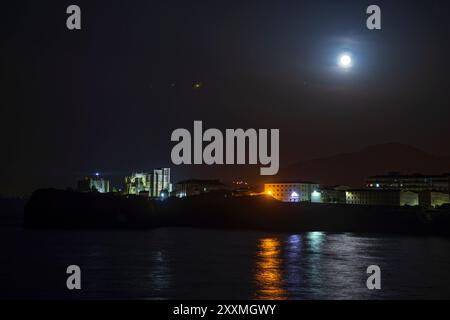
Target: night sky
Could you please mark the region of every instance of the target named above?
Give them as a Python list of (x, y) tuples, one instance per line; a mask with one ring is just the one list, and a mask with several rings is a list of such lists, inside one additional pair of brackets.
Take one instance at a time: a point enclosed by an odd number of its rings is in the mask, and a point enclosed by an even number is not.
[[(2, 145), (0, 165), (0, 195), (25, 195), (37, 188), (75, 186), (75, 177), (99, 171), (120, 182), (125, 174), (162, 166), (172, 167), (175, 181), (189, 177), (208, 176), (212, 178), (241, 177), (259, 172), (259, 165), (249, 168), (213, 168), (173, 167), (170, 159), (170, 133), (178, 127), (192, 130), (193, 120), (202, 120), (205, 128), (280, 128), (280, 166), (303, 160), (359, 149), (368, 145), (395, 141), (412, 145), (437, 155), (450, 155), (450, 46), (450, 6), (448, 1), (272, 1), (27, 1), (2, 4), (1, 27), (1, 80), (0, 113)], [(380, 5), (382, 12), (382, 31), (369, 31), (366, 27), (366, 7), (371, 4)], [(69, 31), (66, 27), (66, 8), (71, 4), (80, 5), (82, 12), (82, 31)], [(354, 65), (348, 73), (336, 68), (336, 59), (343, 50), (353, 53)], [(192, 86), (197, 82), (203, 83), (199, 90)]]

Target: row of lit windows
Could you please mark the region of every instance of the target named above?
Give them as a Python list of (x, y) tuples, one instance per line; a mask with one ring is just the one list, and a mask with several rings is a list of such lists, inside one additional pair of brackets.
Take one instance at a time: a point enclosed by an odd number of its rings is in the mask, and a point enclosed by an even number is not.
[(272, 192), (277, 193), (289, 193), (289, 194), (294, 192), (299, 193), (309, 193), (305, 190), (301, 189), (302, 190), (296, 189), (277, 189), (275, 188), (270, 190), (272, 190)]
[[(353, 204), (370, 205), (376, 205), (374, 204), (379, 205), (383, 203), (378, 202), (359, 201), (347, 201), (348, 204)], [(391, 204), (392, 204), (394, 203), (388, 202)], [(383, 204), (387, 204), (386, 202)]]
[(280, 192), (293, 192), (298, 190), (302, 190), (300, 191), (306, 192), (307, 190), (307, 188), (305, 187), (296, 188), (292, 189), (294, 188), (287, 188), (289, 187), (282, 188), (274, 187), (269, 189), (274, 190)]
[(295, 195), (283, 193), (274, 193), (272, 196), (277, 199), (307, 199), (307, 197), (299, 195)]
[(362, 199), (360, 200), (369, 199), (377, 199), (375, 200), (384, 199), (395, 199), (399, 197), (395, 195), (374, 195), (372, 196), (347, 196), (347, 199), (354, 200)]
[(289, 188), (293, 188), (291, 187), (297, 188), (301, 188), (305, 189), (313, 185), (296, 184), (290, 184), (282, 185), (274, 184), (276, 185), (267, 184), (266, 187), (271, 188), (283, 188), (281, 189)]

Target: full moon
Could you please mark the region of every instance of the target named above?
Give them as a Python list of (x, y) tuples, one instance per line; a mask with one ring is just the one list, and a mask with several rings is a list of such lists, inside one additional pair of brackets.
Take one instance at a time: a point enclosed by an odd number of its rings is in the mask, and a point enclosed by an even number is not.
[(339, 66), (343, 68), (350, 68), (352, 64), (352, 60), (350, 55), (346, 54), (344, 54), (339, 57)]

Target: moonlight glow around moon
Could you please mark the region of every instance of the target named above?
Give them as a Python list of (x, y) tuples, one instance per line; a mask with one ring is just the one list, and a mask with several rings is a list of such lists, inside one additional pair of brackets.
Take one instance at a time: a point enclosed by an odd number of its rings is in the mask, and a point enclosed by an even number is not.
[(352, 65), (352, 60), (351, 56), (347, 54), (344, 54), (339, 57), (339, 66), (342, 68), (346, 69), (351, 67)]

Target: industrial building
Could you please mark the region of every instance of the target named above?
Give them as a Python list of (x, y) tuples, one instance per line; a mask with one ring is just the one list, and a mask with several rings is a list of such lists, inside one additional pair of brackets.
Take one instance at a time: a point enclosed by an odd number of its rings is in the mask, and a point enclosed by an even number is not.
[(159, 197), (164, 194), (169, 194), (172, 190), (172, 186), (170, 180), (170, 168), (160, 168), (156, 169), (149, 173), (135, 173), (130, 176), (125, 177), (125, 193), (131, 195), (146, 195), (149, 197)]
[(109, 180), (104, 179), (99, 176), (101, 175), (97, 173), (95, 176), (91, 176), (85, 177), (77, 182), (77, 190), (80, 192), (92, 192), (107, 193), (110, 191), (110, 187)]
[(126, 177), (125, 178), (125, 193), (135, 195), (140, 194), (146, 192), (149, 196), (150, 188), (150, 179), (149, 174), (145, 173), (135, 173), (130, 176)]
[(276, 199), (285, 202), (311, 202), (313, 192), (318, 192), (319, 188), (319, 184), (312, 182), (307, 182), (293, 181), (291, 182), (278, 182), (266, 183), (264, 186), (264, 193), (271, 196)]
[(396, 206), (415, 206), (419, 205), (419, 198), (417, 193), (410, 191), (399, 190), (377, 189), (352, 189), (346, 191), (346, 203), (354, 205), (363, 205)]
[(341, 204), (346, 204), (346, 190), (351, 189), (350, 187), (346, 186), (332, 186), (330, 187), (324, 187), (319, 190), (313, 191), (312, 195), (311, 193), (312, 202), (317, 203)]
[(431, 190), (449, 193), (450, 174), (436, 175), (423, 175), (419, 174), (409, 175), (401, 175), (398, 173), (392, 173), (387, 175), (381, 175), (368, 177), (366, 180), (366, 187), (372, 189), (394, 189), (418, 192), (426, 190)]
[(426, 191), (421, 191), (419, 194), (419, 204), (421, 207), (428, 208), (436, 208), (442, 206), (442, 205), (450, 203), (449, 194), (447, 193), (440, 192), (436, 191), (424, 190)]

